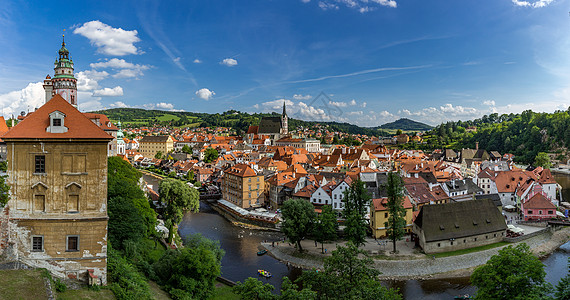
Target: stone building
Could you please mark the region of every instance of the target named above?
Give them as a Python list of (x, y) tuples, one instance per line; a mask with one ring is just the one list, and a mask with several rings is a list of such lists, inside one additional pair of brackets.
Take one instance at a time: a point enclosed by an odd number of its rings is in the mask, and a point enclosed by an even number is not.
[(422, 248), (425, 253), (433, 253), (444, 252), (476, 247), (502, 241), (505, 235), (507, 226), (504, 218), (494, 202), (490, 199), (466, 201), (442, 204), (426, 205), (422, 206), (418, 215), (414, 221), (413, 232), (417, 237), (416, 243)]
[(145, 157), (150, 158), (154, 158), (156, 154), (160, 151), (164, 155), (165, 155), (174, 149), (174, 139), (170, 136), (144, 136), (139, 142), (139, 152)]
[(252, 168), (245, 164), (237, 164), (224, 170), (221, 187), (223, 199), (228, 201), (242, 208), (246, 209), (254, 207), (260, 207), (264, 201), (264, 189), (265, 185), (264, 180), (264, 176), (261, 174), (258, 175)]
[[(57, 93), (53, 98), (1, 137), (7, 143), (8, 155), (8, 183), (11, 187), (10, 192), (10, 200), (4, 210), (0, 246), (0, 251), (5, 258), (12, 258), (34, 267), (47, 268), (54, 276), (89, 280), (99, 284), (106, 284), (107, 280), (107, 146), (112, 137), (92, 122), (61, 96)], [(7, 219), (10, 225), (5, 227)]]

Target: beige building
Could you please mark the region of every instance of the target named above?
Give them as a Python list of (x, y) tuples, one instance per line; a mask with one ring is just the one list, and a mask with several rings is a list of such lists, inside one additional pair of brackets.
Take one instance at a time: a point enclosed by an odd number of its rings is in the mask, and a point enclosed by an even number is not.
[(321, 149), (320, 148), (320, 141), (318, 140), (313, 139), (297, 138), (285, 137), (275, 141), (275, 145), (278, 146), (291, 146), (291, 147), (304, 149), (312, 153), (319, 153)]
[(9, 223), (6, 228), (6, 218), (2, 219), (2, 242), (5, 247), (0, 247), (3, 255), (34, 267), (46, 268), (56, 277), (75, 278), (100, 284), (106, 284), (107, 280), (107, 154), (108, 142), (114, 138), (92, 122), (58, 94), (44, 105), (13, 128), (2, 137), (8, 147), (8, 182), (11, 186), (10, 193), (11, 198), (4, 210), (9, 215)]
[(237, 164), (225, 170), (222, 179), (222, 198), (242, 208), (260, 207), (264, 201), (264, 188), (265, 184), (263, 175), (257, 175), (255, 171), (252, 168), (245, 164)]
[[(370, 226), (372, 230), (372, 234), (374, 238), (383, 238), (387, 236), (387, 229), (386, 224), (391, 216), (388, 209), (387, 204), (388, 199), (384, 197), (371, 200), (371, 210)], [(413, 214), (413, 208), (409, 197), (405, 196), (403, 200), (403, 206), (405, 210), (404, 220), (406, 224), (404, 229), (408, 235), (412, 230), (413, 220), (412, 222)]]
[(145, 157), (154, 158), (156, 154), (160, 151), (164, 155), (170, 152), (174, 149), (174, 139), (170, 136), (144, 136), (139, 142), (139, 152)]

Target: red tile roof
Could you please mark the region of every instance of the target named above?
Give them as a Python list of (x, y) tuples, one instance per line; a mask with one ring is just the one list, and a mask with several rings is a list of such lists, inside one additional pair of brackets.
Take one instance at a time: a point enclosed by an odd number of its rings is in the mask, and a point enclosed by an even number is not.
[[(2, 136), (2, 139), (24, 139), (28, 138), (55, 139), (102, 139), (111, 140), (113, 137), (100, 128), (60, 96), (60, 95), (56, 95), (32, 114), (30, 114), (23, 120)], [(69, 130), (64, 133), (52, 133), (46, 132), (50, 121), (49, 114), (55, 111), (59, 111), (65, 114), (64, 125)]]
[(556, 206), (548, 199), (541, 193), (538, 193), (533, 196), (526, 202), (523, 205), (524, 209), (552, 209), (556, 210)]

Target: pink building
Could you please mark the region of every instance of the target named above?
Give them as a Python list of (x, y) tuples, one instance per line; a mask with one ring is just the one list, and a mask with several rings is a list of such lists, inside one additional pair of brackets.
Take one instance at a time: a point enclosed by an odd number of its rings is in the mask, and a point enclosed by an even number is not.
[(532, 220), (538, 220), (551, 219), (556, 217), (556, 206), (541, 192), (540, 192), (533, 195), (525, 202), (521, 204), (521, 208), (523, 215), (525, 221)]

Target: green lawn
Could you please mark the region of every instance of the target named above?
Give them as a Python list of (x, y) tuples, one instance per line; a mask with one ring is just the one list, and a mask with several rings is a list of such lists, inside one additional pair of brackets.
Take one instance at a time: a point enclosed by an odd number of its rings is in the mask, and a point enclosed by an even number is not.
[(214, 299), (233, 300), (239, 300), (240, 298), (239, 296), (233, 293), (232, 288), (232, 287), (225, 285), (221, 283), (217, 283), (216, 285), (215, 294), (209, 299), (214, 300)]
[(157, 118), (158, 121), (177, 121), (181, 118), (179, 116), (169, 114), (165, 114), (158, 117)]
[(0, 273), (0, 299), (20, 300), (19, 299), (25, 300), (28, 299), (47, 299), (47, 293), (44, 284), (44, 278), (41, 270), (2, 270)]
[(477, 252), (494, 248), (504, 246), (509, 244), (511, 243), (506, 242), (502, 241), (504, 242), (500, 242), (482, 246), (471, 248), (453, 251), (448, 252), (438, 253), (430, 255), (428, 256), (434, 256), (437, 258), (453, 256), (457, 255), (461, 255), (470, 253)]

